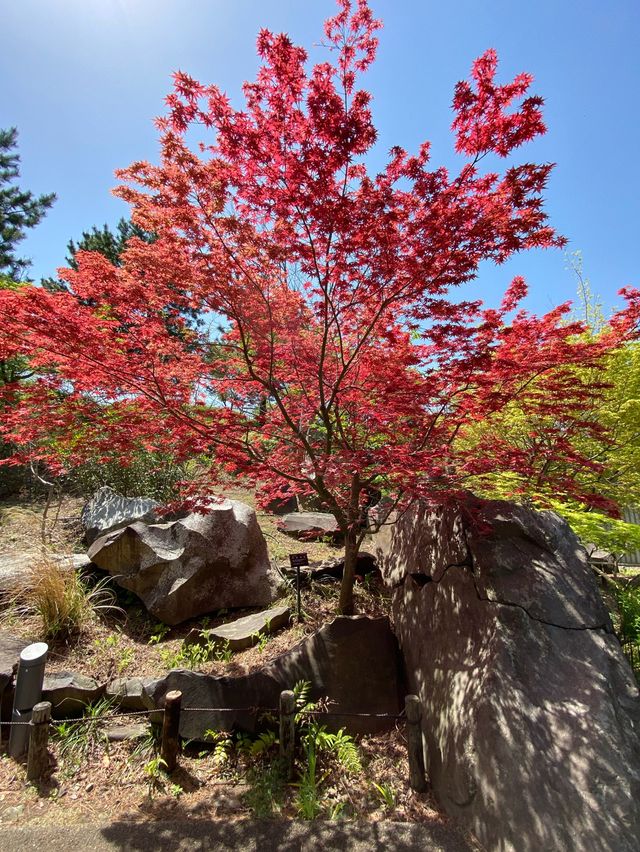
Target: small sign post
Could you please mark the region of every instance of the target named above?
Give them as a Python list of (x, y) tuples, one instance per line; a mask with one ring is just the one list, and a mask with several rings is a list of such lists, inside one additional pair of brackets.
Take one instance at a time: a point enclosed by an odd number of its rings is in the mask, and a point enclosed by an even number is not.
[(308, 554), (305, 552), (300, 553), (290, 554), (289, 558), (291, 567), (296, 569), (296, 584), (297, 606), (297, 620), (299, 624), (302, 621), (301, 608), (300, 574), (300, 566), (309, 566)]

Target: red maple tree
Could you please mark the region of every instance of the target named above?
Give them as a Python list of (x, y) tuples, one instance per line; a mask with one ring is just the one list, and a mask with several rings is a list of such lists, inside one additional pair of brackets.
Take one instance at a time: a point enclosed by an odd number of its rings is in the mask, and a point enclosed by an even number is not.
[[(552, 166), (527, 163), (483, 173), (478, 164), (488, 153), (503, 158), (544, 130), (541, 98), (528, 94), (532, 78), (523, 73), (504, 86), (496, 82), (497, 55), (490, 49), (473, 64), (472, 81), (458, 83), (453, 100), (456, 148), (467, 160), (458, 174), (431, 167), (428, 142), (413, 156), (396, 146), (381, 173), (369, 175), (365, 159), (376, 140), (368, 93), (355, 84), (375, 58), (379, 25), (365, 1), (338, 0), (339, 13), (324, 24), (329, 60), (307, 69), (307, 53), (284, 35), (261, 30), (257, 44), (262, 63), (255, 82), (244, 84), (245, 108), (237, 111), (221, 91), (177, 72), (167, 116), (161, 119), (161, 164), (138, 162), (118, 174), (124, 183), (115, 192), (131, 204), (134, 223), (159, 237), (151, 244), (132, 238), (119, 268), (96, 253), (77, 253), (78, 270), (61, 270), (69, 290), (52, 294), (36, 287), (1, 293), (0, 356), (28, 355), (38, 378), (15, 394), (6, 410), (4, 434), (50, 464), (118, 453), (125, 460), (132, 449), (166, 450), (179, 459), (206, 455), (212, 463), (194, 498), (229, 472), (250, 478), (266, 500), (292, 493), (315, 496), (334, 517), (345, 540), (345, 568), (338, 609), (352, 612), (355, 560), (364, 534), (363, 507), (376, 490), (400, 506), (417, 497), (439, 502), (458, 499), (469, 477), (509, 469), (528, 476), (539, 460), (495, 436), (470, 449), (464, 433), (517, 398), (523, 412), (553, 413), (558, 434), (545, 436), (547, 476), (558, 490), (594, 502), (567, 478), (553, 482), (554, 461), (590, 464), (573, 453), (571, 429), (596, 428), (580, 418), (599, 388), (582, 386), (570, 366), (595, 364), (604, 352), (635, 332), (639, 294), (628, 291), (630, 306), (597, 343), (578, 338), (582, 327), (566, 321), (567, 304), (537, 318), (517, 308), (527, 289), (523, 278), (514, 279), (497, 310), (455, 296), (455, 288), (474, 279), (481, 261), (500, 263), (523, 249), (564, 245), (547, 222), (541, 195)], [(209, 137), (196, 154), (186, 140), (200, 124)], [(195, 310), (202, 320), (196, 328), (185, 319)]]

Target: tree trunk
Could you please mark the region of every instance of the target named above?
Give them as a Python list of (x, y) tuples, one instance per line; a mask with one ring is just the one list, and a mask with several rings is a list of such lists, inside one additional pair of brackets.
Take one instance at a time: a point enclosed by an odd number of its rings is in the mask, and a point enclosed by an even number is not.
[(355, 524), (351, 524), (348, 529), (345, 539), (345, 551), (344, 568), (338, 608), (340, 613), (344, 615), (351, 615), (354, 613), (353, 590), (359, 545), (359, 530)]

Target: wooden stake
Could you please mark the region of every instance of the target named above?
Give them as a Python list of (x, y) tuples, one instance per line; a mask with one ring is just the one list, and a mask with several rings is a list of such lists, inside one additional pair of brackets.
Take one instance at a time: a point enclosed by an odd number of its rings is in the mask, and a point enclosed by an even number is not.
[(279, 729), (279, 740), (280, 756), (285, 766), (288, 780), (293, 777), (294, 769), (295, 731), (295, 695), (293, 691), (287, 690), (280, 693), (279, 708), (280, 712)]
[(405, 709), (407, 724), (407, 746), (409, 767), (410, 787), (417, 792), (424, 792), (427, 787), (425, 774), (423, 744), (421, 723), (422, 709), (419, 697), (415, 695), (406, 695), (405, 700)]
[(27, 766), (27, 781), (33, 781), (41, 779), (46, 772), (49, 765), (48, 744), (49, 730), (52, 706), (51, 702), (39, 702), (33, 708), (29, 729), (30, 731)]
[(165, 761), (167, 774), (172, 772), (176, 769), (179, 740), (179, 726), (182, 694), (181, 691), (175, 690), (167, 693), (165, 697), (165, 703), (163, 720), (161, 750), (161, 758)]

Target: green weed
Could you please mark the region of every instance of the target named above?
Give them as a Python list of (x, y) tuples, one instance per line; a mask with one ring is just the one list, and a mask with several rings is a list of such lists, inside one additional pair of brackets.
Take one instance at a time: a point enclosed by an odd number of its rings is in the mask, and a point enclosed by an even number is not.
[(640, 645), (640, 588), (635, 588), (622, 588), (617, 590), (616, 595), (620, 611), (621, 620), (620, 629), (620, 637), (623, 642), (629, 642)]
[(169, 668), (176, 668), (199, 669), (211, 661), (220, 662), (229, 662), (233, 655), (228, 639), (223, 643), (202, 634), (203, 643), (195, 643), (182, 646), (179, 650), (175, 651), (169, 648), (161, 649), (160, 655), (163, 665)]
[(253, 767), (245, 774), (249, 789), (244, 797), (246, 805), (252, 810), (254, 816), (259, 819), (272, 817), (281, 811), (285, 788), (284, 776), (279, 761), (265, 765), (261, 764)]
[(255, 641), (255, 646), (260, 654), (261, 653), (264, 652), (270, 637), (267, 632), (258, 632), (252, 635), (252, 639), (256, 640)]
[(97, 744), (108, 750), (108, 739), (104, 730), (105, 716), (113, 711), (114, 705), (113, 699), (102, 699), (96, 703), (86, 708), (83, 717), (78, 720), (61, 722), (53, 726), (54, 736), (60, 743), (59, 753), (68, 766), (72, 773), (84, 762), (90, 752)]
[(150, 645), (158, 644), (162, 642), (171, 630), (171, 627), (167, 625), (162, 623), (158, 623), (155, 627), (153, 632), (150, 636), (148, 643)]
[(167, 769), (167, 763), (162, 757), (157, 756), (150, 759), (143, 767), (143, 771), (147, 779), (149, 797), (152, 798), (155, 791), (164, 787), (163, 781), (162, 772)]
[(395, 791), (390, 785), (385, 783), (379, 784), (373, 782), (372, 785), (379, 799), (381, 805), (388, 811), (393, 811), (396, 806), (396, 795)]

